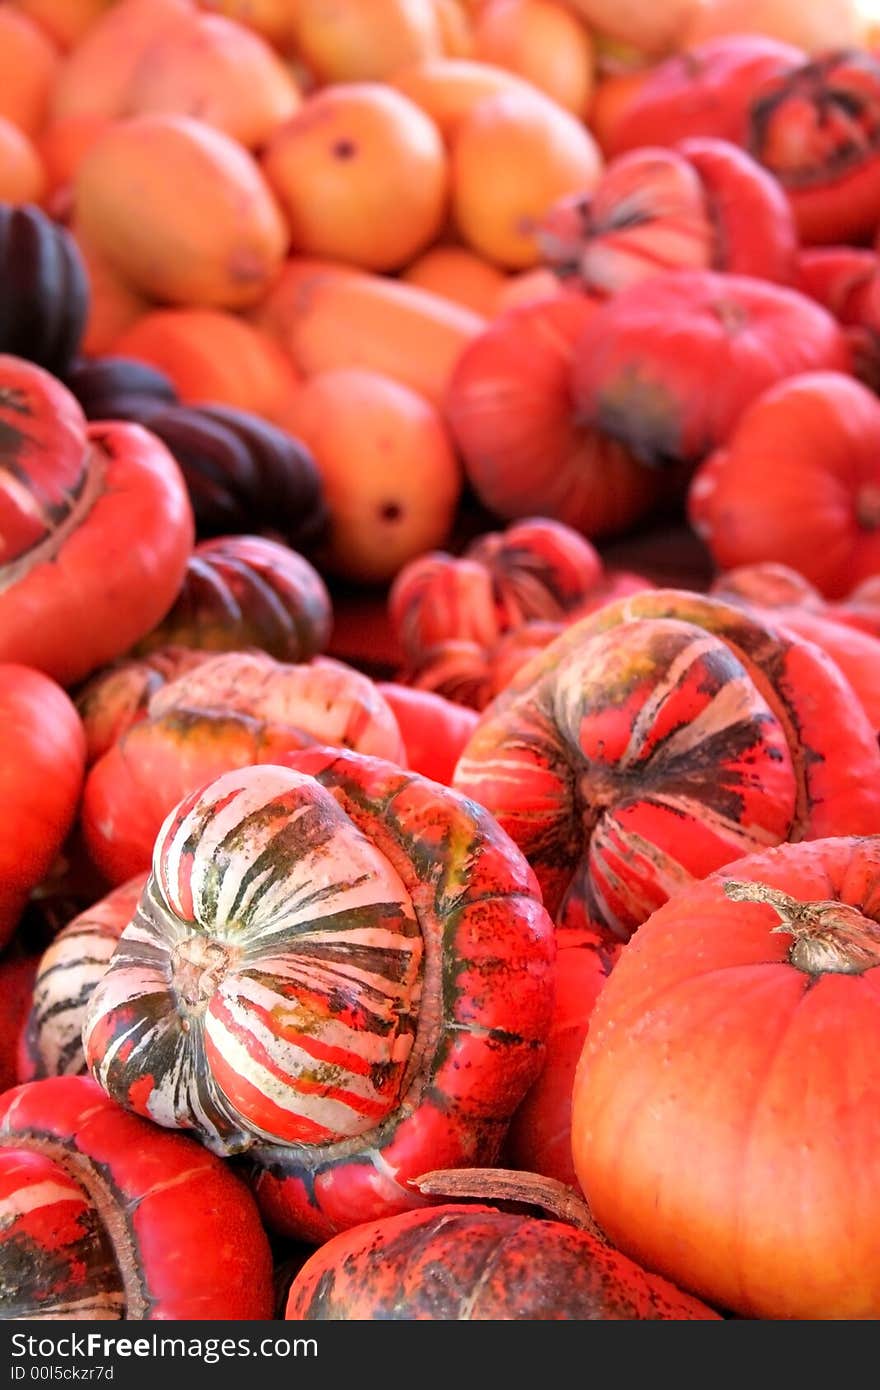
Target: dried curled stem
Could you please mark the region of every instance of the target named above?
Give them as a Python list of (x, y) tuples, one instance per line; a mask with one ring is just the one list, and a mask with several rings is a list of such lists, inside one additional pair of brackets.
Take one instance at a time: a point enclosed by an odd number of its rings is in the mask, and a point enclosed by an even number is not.
[(463, 1169), (433, 1170), (411, 1180), (411, 1185), (424, 1195), (477, 1200), (489, 1203), (513, 1202), (536, 1207), (571, 1226), (587, 1231), (604, 1245), (609, 1241), (597, 1224), (585, 1199), (567, 1184), (538, 1174), (502, 1168)]
[(761, 903), (771, 907), (782, 920), (772, 931), (788, 933), (795, 938), (788, 955), (791, 963), (811, 976), (829, 973), (859, 974), (880, 964), (880, 925), (854, 907), (837, 900), (802, 902), (779, 890), (762, 883), (728, 880), (723, 885), (725, 894), (733, 901)]

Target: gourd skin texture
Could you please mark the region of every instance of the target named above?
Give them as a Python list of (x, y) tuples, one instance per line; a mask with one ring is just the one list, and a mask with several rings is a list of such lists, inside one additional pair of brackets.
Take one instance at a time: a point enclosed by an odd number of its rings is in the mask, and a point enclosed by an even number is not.
[(114, 1099), (163, 1125), (192, 1129), (219, 1155), (246, 1153), (259, 1165), (254, 1187), (269, 1228), (315, 1242), (358, 1222), (425, 1204), (408, 1180), (433, 1167), (493, 1163), (513, 1111), (540, 1069), (553, 1000), (555, 934), (526, 861), (483, 809), (438, 784), (378, 758), (320, 747), (290, 754), (287, 766), (267, 765), (227, 773), (184, 799), (166, 820), (157, 838), (152, 871), (136, 912), (90, 1001), (82, 1033), (91, 1072)]
[(846, 931), (864, 931), (874, 960), (880, 932), (880, 838), (831, 837), (749, 856), (678, 895), (646, 922), (623, 953), (596, 1004), (573, 1089), (573, 1154), (578, 1177), (598, 1223), (621, 1250), (718, 1306), (750, 1318), (876, 1318), (880, 1313), (878, 1169), (880, 1094), (875, 1042), (880, 1026), (880, 973), (874, 964), (857, 974), (808, 972), (790, 960), (793, 937), (768, 904), (731, 900), (724, 889), (729, 880), (778, 888), (801, 903), (831, 903), (846, 914)]

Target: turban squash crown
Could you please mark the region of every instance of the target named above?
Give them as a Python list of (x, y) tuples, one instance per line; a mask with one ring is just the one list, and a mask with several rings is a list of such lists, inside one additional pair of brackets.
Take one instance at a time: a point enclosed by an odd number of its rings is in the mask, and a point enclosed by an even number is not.
[(520, 673), (484, 713), (457, 765), (453, 785), (486, 806), (517, 843), (537, 873), (547, 908), (562, 925), (601, 931), (625, 939), (677, 889), (746, 854), (784, 842), (838, 834), (868, 834), (880, 828), (880, 753), (867, 715), (837, 666), (814, 645), (777, 630), (718, 600), (675, 589), (633, 595), (573, 624)]
[(89, 1004), (83, 1028), (84, 1055), (93, 1075), (114, 1099), (164, 1126), (191, 1129), (217, 1154), (247, 1154), (256, 1166), (255, 1188), (264, 1217), (274, 1229), (317, 1242), (348, 1226), (425, 1204), (408, 1180), (431, 1168), (493, 1163), (514, 1110), (540, 1069), (552, 1007), (555, 938), (533, 875), (519, 851), (484, 810), (449, 789), (383, 760), (322, 747), (291, 754), (292, 766), (266, 765), (226, 773), (180, 802), (160, 831), (145, 891)]

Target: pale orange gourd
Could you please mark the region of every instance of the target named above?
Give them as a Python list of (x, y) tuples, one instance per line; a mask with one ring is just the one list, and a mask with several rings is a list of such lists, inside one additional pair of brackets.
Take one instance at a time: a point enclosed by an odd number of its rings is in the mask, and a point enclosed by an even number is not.
[(92, 146), (78, 168), (75, 185), (76, 218), (87, 239), (140, 292), (167, 303), (226, 308), (246, 307), (261, 298), (281, 266), (289, 236), (280, 210), (258, 166), (245, 149), (223, 133), (189, 117), (157, 114), (140, 116), (112, 125)]
[(296, 258), (289, 261), (249, 320), (268, 330), (289, 354), (296, 368), (306, 376), (339, 367), (361, 367), (382, 373), (420, 393), (437, 406), (443, 401), (449, 379), (463, 348), (487, 326), (484, 317), (417, 286), (332, 263)]

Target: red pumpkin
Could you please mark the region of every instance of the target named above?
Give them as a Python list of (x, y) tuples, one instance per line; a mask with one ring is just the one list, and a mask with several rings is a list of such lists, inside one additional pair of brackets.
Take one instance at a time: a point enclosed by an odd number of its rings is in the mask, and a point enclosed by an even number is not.
[(801, 49), (761, 34), (744, 33), (720, 37), (695, 44), (655, 65), (634, 87), (605, 129), (604, 150), (609, 157), (644, 146), (671, 145), (690, 137), (712, 137), (745, 146), (751, 104), (755, 94), (767, 80), (797, 70), (807, 57)]
[(403, 739), (406, 766), (427, 777), (447, 785), (451, 783), (456, 763), (477, 722), (478, 713), (429, 690), (417, 689), (395, 682), (377, 682), (377, 688), (392, 709)]
[(753, 603), (766, 608), (790, 608), (795, 607), (818, 611), (826, 606), (821, 594), (804, 576), (789, 566), (771, 562), (749, 565), (737, 566), (716, 576), (708, 588), (711, 594), (731, 602)]
[(822, 613), (798, 607), (779, 607), (764, 610), (753, 608), (757, 615), (815, 644), (828, 654), (843, 673), (862, 705), (874, 728), (880, 733), (880, 638), (858, 629), (852, 625), (838, 620), (836, 607), (829, 605)]
[(802, 242), (808, 245), (868, 240), (878, 232), (878, 199), (880, 195), (880, 59), (865, 49), (827, 52), (767, 80), (753, 98), (744, 146), (778, 179), (788, 197)]
[(0, 1018), (0, 1094), (16, 1084), (19, 1079), (19, 1041), (29, 1013), (34, 985), (40, 961), (39, 953), (9, 950), (0, 963), (0, 988), (4, 1003)]
[(846, 246), (809, 248), (803, 250), (798, 259), (797, 287), (828, 309), (846, 329), (852, 355), (853, 373), (876, 392), (880, 386), (880, 258), (873, 250)]
[[(555, 936), (527, 863), (485, 810), (439, 784), (375, 758), (319, 747), (296, 756), (296, 767), (250, 767), (226, 774), (188, 797), (168, 816), (157, 839), (152, 873), (137, 910), (88, 1006), (82, 1037), (90, 1070), (112, 1096), (161, 1125), (192, 1129), (218, 1154), (247, 1153), (260, 1169), (255, 1188), (266, 1222), (284, 1234), (318, 1242), (340, 1229), (425, 1203), (408, 1180), (429, 1167), (492, 1164), (513, 1110), (540, 1068), (552, 1002)], [(120, 1045), (135, 1029), (137, 1047)]]
[(88, 425), (78, 403), (61, 383), (37, 366), (13, 357), (0, 357), (0, 535), (3, 562), (0, 577), (0, 659), (34, 666), (68, 686), (124, 652), (164, 616), (179, 588), (194, 538), (193, 515), (180, 471), (163, 445), (140, 426), (113, 422)]
[(763, 393), (744, 414), (725, 444), (703, 462), (691, 482), (688, 503), (691, 520), (721, 570), (762, 562), (782, 563), (800, 572), (828, 598), (841, 598), (859, 581), (880, 572), (880, 402), (864, 385), (837, 372), (816, 372), (796, 376)]
[(0, 1097), (0, 1260), (16, 1274), (4, 1289), (4, 1315), (18, 1319), (169, 1320), (218, 1321), (228, 1319), (267, 1320), (273, 1315), (272, 1254), (250, 1191), (228, 1165), (185, 1136), (170, 1134), (116, 1106), (89, 1077), (59, 1077), (14, 1088)]
[(589, 319), (575, 343), (572, 376), (573, 399), (582, 422), (614, 439), (647, 464), (681, 463), (690, 468), (726, 439), (746, 407), (767, 388), (788, 376), (814, 369), (848, 370), (849, 356), (844, 332), (830, 314), (794, 290), (748, 277), (700, 271), (661, 274), (617, 294)]
[(0, 835), (0, 947), (10, 939), (32, 891), (47, 875), (73, 823), (80, 798), (85, 766), (85, 738), (79, 715), (67, 694), (48, 675), (16, 664), (0, 663), (0, 801), (4, 807)]
[(75, 703), (82, 720), (86, 738), (87, 763), (90, 767), (134, 724), (147, 717), (150, 700), (154, 694), (170, 681), (208, 659), (213, 653), (185, 647), (159, 647), (142, 658), (122, 658), (93, 675), (77, 692)]
[(598, 593), (606, 593), (610, 580), (592, 543), (571, 528), (540, 516), (477, 537), (458, 557), (438, 550), (416, 558), (400, 571), (389, 591), (388, 608), (391, 625), (404, 656), (400, 680), (421, 690), (438, 693), (460, 704), (482, 709), (519, 666), (561, 629), (563, 621)]
[(347, 747), (404, 763), (405, 755), (401, 733), (390, 706), (368, 677), (341, 663), (321, 658), (312, 664), (283, 664), (257, 652), (222, 654), (201, 663), (154, 691), (149, 700), (145, 717), (134, 722), (93, 765), (86, 778), (81, 813), (84, 842), (95, 865), (111, 884), (118, 884), (150, 867), (155, 839), (165, 817), (181, 798), (224, 771), (259, 763), (284, 763), (292, 751), (317, 743)]
[(610, 295), (665, 270), (711, 269), (786, 283), (793, 281), (798, 243), (791, 210), (779, 185), (756, 161), (728, 140), (691, 138), (668, 149), (653, 145), (621, 154), (608, 165), (593, 193), (573, 195), (555, 205), (537, 233), (546, 260), (563, 275), (576, 275), (587, 291)]
[(453, 785), (485, 806), (516, 841), (536, 871), (548, 909), (561, 924), (609, 931), (625, 940), (672, 893), (745, 854), (770, 844), (837, 833), (870, 833), (880, 825), (880, 755), (875, 731), (841, 672), (820, 650), (716, 600), (684, 591), (658, 589), (612, 604), (571, 626), (522, 671), (484, 714), (458, 765)]
[(658, 481), (625, 448), (579, 420), (570, 382), (575, 343), (597, 312), (597, 301), (573, 292), (505, 311), (459, 355), (446, 398), (447, 418), (471, 484), (481, 501), (497, 516), (507, 519), (543, 514), (593, 538), (623, 532), (649, 513), (659, 493)]
[(504, 530), (481, 534), (458, 556), (435, 551), (413, 559), (397, 574), (389, 593), (388, 609), (392, 625), (409, 663), (416, 665), (422, 652), (450, 639), (475, 640), (491, 646), (501, 635), (535, 619), (558, 621), (574, 610), (603, 579), (603, 563), (592, 544), (572, 528), (541, 516), (512, 524)]
[(557, 935), (556, 993), (553, 1018), (547, 1038), (544, 1067), (514, 1114), (505, 1143), (506, 1159), (514, 1168), (542, 1175), (578, 1189), (578, 1180), (573, 1163), (571, 1137), (571, 1103), (574, 1079), (595, 1003), (621, 951), (622, 943), (608, 932), (561, 930)]
[(327, 1241), (307, 1259), (292, 1281), (286, 1305), (286, 1319), (303, 1321), (350, 1320), (696, 1320), (717, 1318), (712, 1310), (603, 1244), (594, 1234), (557, 1220), (536, 1219), (488, 1205), (447, 1203), (365, 1224)]
[(750, 1318), (875, 1319), (880, 1315), (880, 1268), (877, 1257), (880, 1216), (880, 1075), (876, 1063), (880, 1020), (880, 839), (839, 836), (806, 844), (786, 845), (746, 858), (677, 895), (644, 924), (623, 953), (598, 1000), (573, 1088), (573, 1150), (576, 1170), (592, 1211), (612, 1241), (633, 1258), (719, 1306)]

